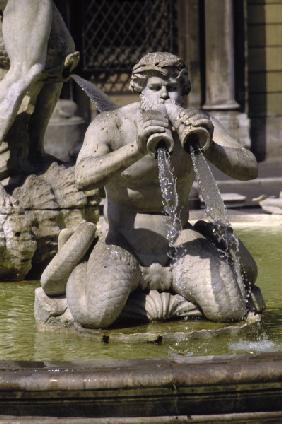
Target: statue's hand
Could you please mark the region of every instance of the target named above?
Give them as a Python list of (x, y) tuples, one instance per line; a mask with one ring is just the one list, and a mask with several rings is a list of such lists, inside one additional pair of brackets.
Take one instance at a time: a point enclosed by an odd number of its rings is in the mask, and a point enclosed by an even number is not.
[(180, 140), (184, 139), (187, 131), (187, 127), (192, 128), (203, 128), (208, 131), (210, 135), (210, 139), (212, 140), (213, 133), (214, 127), (209, 115), (202, 111), (195, 110), (191, 110), (183, 109), (178, 116), (177, 119), (178, 135), (179, 133)]
[(147, 154), (147, 143), (149, 138), (152, 134), (161, 133), (165, 133), (166, 129), (169, 128), (169, 121), (167, 116), (157, 111), (147, 111), (143, 112), (139, 122), (138, 129), (138, 133), (137, 142), (140, 153)]

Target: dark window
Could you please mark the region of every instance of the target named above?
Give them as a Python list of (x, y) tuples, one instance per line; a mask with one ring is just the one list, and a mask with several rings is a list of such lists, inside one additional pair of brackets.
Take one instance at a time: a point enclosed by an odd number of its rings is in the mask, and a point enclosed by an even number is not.
[(178, 38), (176, 20), (176, 0), (86, 0), (82, 3), (81, 30), (81, 38), (80, 42), (82, 59), (81, 70), (85, 76), (92, 79), (105, 91), (109, 93), (123, 93), (128, 91), (128, 84), (132, 67), (144, 53), (155, 51), (168, 51), (178, 53)]

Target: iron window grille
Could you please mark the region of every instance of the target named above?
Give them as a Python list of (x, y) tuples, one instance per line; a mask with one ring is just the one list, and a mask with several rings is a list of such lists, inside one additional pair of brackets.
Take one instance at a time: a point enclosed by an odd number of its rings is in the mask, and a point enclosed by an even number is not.
[(92, 80), (106, 92), (110, 94), (127, 93), (132, 67), (145, 53), (155, 51), (168, 51), (178, 54), (177, 14), (176, 1), (172, 0), (85, 0), (83, 6), (81, 38), (82, 68), (83, 74)]

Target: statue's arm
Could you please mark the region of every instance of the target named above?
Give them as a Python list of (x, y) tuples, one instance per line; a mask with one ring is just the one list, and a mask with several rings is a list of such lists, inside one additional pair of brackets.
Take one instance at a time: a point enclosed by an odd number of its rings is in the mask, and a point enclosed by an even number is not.
[(119, 128), (119, 119), (115, 113), (100, 114), (92, 123), (89, 127), (86, 133), (83, 145), (79, 154), (75, 168), (75, 179), (77, 187), (82, 190), (93, 189), (102, 186), (117, 173), (123, 171), (143, 156), (139, 149), (137, 143), (127, 144), (120, 147), (114, 147), (121, 145), (121, 134)]
[(47, 45), (51, 27), (53, 4), (52, 0), (20, 0), (9, 0), (4, 11), (3, 30), (4, 44), (10, 58), (11, 64), (11, 70), (16, 69), (20, 72), (27, 72), (33, 67), (37, 66), (43, 68), (45, 64), (46, 58)]
[(228, 134), (226, 130), (215, 118), (211, 118), (212, 122), (214, 126), (213, 141), (205, 154), (208, 160), (223, 172), (232, 177), (241, 180), (247, 180), (257, 178), (257, 163), (254, 155), (248, 150), (240, 145), (238, 141)]

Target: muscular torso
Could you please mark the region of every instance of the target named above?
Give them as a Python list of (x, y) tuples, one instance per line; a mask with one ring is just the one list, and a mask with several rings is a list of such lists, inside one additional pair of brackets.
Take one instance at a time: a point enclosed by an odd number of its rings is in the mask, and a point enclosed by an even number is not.
[[(105, 210), (105, 216), (109, 223), (111, 237), (123, 237), (138, 257), (143, 265), (148, 265), (153, 262), (167, 263), (168, 243), (166, 237), (168, 221), (163, 211), (162, 197), (159, 182), (157, 160), (152, 156), (148, 154), (121, 172), (117, 172), (108, 182), (105, 186), (107, 198), (107, 202)], [(176, 133), (173, 133), (175, 146), (171, 158), (171, 164), (174, 170), (179, 200), (179, 212), (184, 226), (188, 218), (188, 198), (194, 176), (190, 157), (182, 148)], [(119, 128), (118, 135), (111, 141), (111, 149), (116, 150), (125, 145), (136, 141), (137, 132), (139, 104), (133, 104), (119, 110), (118, 122)]]
[[(143, 142), (144, 128), (137, 128), (140, 121), (140, 106), (138, 102), (111, 112), (104, 113), (95, 119), (88, 129), (85, 139), (76, 164), (76, 185), (83, 190), (105, 185), (107, 196), (105, 216), (109, 224), (109, 239), (129, 245), (144, 266), (154, 262), (167, 263), (168, 243), (166, 237), (167, 229), (167, 218), (163, 213), (163, 208), (156, 160), (148, 154), (143, 157), (138, 142)], [(208, 160), (223, 172), (232, 177), (244, 180), (255, 178), (257, 173), (257, 166), (254, 156), (229, 135), (218, 121), (211, 120), (214, 128), (212, 142), (205, 154)], [(182, 226), (186, 225), (188, 218), (188, 198), (194, 177), (192, 162), (189, 154), (184, 151), (180, 144), (178, 134), (174, 133), (174, 148), (170, 158), (176, 178), (176, 182)], [(190, 121), (192, 126), (206, 126), (207, 116), (199, 118), (199, 114), (189, 114), (188, 110), (186, 120)], [(153, 126), (152, 121), (146, 122), (146, 126)]]
[[(146, 154), (146, 155), (124, 170), (113, 175), (105, 186), (108, 198), (119, 203), (120, 202), (139, 212), (152, 213), (163, 212), (162, 201), (158, 173), (157, 161), (152, 155)], [(182, 207), (187, 206), (187, 200), (194, 176), (190, 157), (183, 149), (180, 144), (177, 134), (173, 131), (174, 145), (174, 149), (170, 157), (172, 166), (177, 184), (177, 190), (179, 194)], [(136, 103), (120, 109), (118, 112), (118, 125), (120, 125), (117, 135), (111, 142), (111, 150), (116, 150), (127, 144), (134, 143), (137, 138), (137, 133), (139, 105), (140, 104)]]

